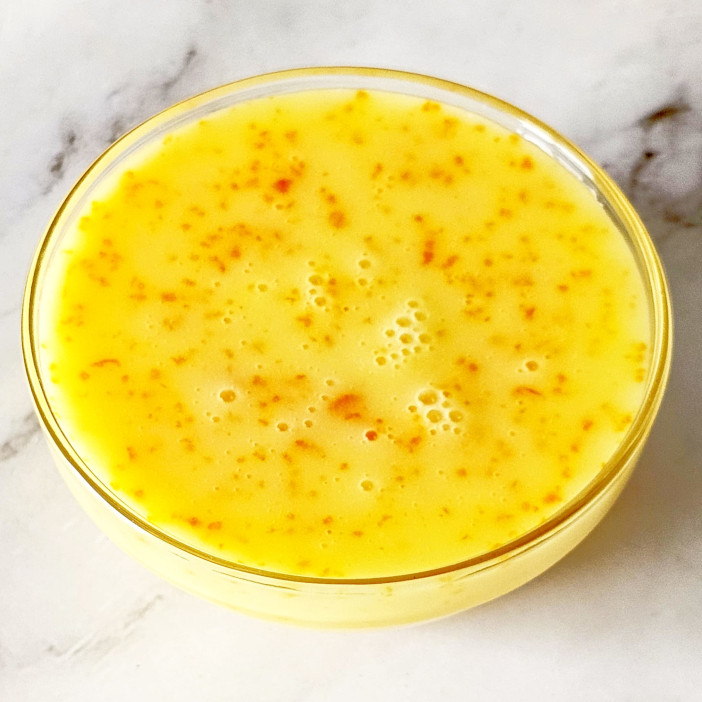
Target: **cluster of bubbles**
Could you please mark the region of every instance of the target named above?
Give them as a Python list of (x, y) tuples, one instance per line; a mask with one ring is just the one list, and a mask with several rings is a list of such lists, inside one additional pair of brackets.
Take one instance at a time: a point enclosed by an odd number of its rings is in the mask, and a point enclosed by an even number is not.
[(416, 398), (416, 403), (409, 406), (408, 410), (423, 418), (429, 428), (429, 433), (435, 435), (440, 431), (461, 434), (461, 424), (465, 416), (464, 410), (458, 409), (452, 400), (450, 390), (439, 390), (429, 387), (418, 391)]
[(409, 300), (402, 311), (384, 331), (385, 344), (375, 352), (375, 363), (380, 366), (390, 366), (398, 370), (400, 365), (413, 355), (432, 348), (431, 337), (424, 324), (428, 316), (421, 308), (420, 303), (415, 300)]
[(328, 310), (329, 302), (324, 292), (324, 288), (328, 283), (328, 277), (318, 273), (313, 273), (307, 277), (308, 289), (306, 290), (308, 299), (314, 306), (326, 311)]

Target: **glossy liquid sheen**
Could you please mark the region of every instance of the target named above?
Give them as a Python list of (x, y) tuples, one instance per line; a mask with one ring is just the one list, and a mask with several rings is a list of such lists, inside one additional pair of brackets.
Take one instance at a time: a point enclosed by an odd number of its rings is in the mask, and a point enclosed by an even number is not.
[(491, 123), (446, 105), (388, 93), (324, 90), (252, 100), (180, 128), (126, 163), (100, 198), (87, 207), (55, 262), (53, 306), (43, 320), (42, 341), (52, 406), (77, 452), (116, 495), (156, 526), (207, 552), (253, 567), (291, 574), (327, 577), (374, 577), (424, 571), (460, 562), (507, 542), (544, 521), (587, 485), (611, 456), (640, 406), (648, 360), (649, 316), (643, 285), (629, 248), (592, 195), (580, 182), (531, 144)]

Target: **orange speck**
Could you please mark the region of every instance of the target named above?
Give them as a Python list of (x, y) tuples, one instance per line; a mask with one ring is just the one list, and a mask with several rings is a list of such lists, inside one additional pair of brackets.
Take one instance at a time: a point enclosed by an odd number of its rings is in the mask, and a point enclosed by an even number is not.
[(347, 225), (347, 219), (345, 215), (342, 211), (338, 210), (333, 210), (329, 215), (328, 220), (331, 225), (336, 228), (341, 228)]
[(223, 273), (227, 271), (226, 264), (217, 256), (211, 256), (207, 259), (214, 264), (219, 271)]
[(329, 411), (334, 415), (347, 420), (361, 418), (364, 410), (364, 404), (361, 396), (353, 393), (346, 393), (336, 397), (329, 405)]
[(220, 530), (222, 527), (222, 522), (220, 521), (213, 521), (208, 524), (207, 527), (210, 530)]
[(452, 267), (457, 261), (459, 257), (456, 255), (451, 255), (446, 259), (442, 265), (442, 269), (446, 269)]
[(106, 358), (92, 363), (91, 366), (102, 367), (111, 364), (118, 366), (122, 365), (118, 359), (110, 358)]
[(187, 452), (195, 452), (195, 446), (194, 442), (191, 438), (185, 437), (181, 439), (180, 438), (179, 442)]
[(375, 430), (370, 430), (365, 433), (365, 435), (368, 441), (374, 441), (378, 438), (378, 434)]
[(532, 159), (528, 156), (525, 156), (522, 160), (520, 166), (522, 169), (527, 170), (531, 170), (534, 168), (534, 164)]
[(281, 193), (287, 193), (292, 183), (291, 179), (282, 178), (278, 180), (273, 184), (274, 189)]
[(514, 391), (514, 394), (520, 396), (529, 395), (542, 396), (542, 392), (539, 391), (533, 387), (521, 385), (523, 386), (517, 386)]
[(422, 252), (422, 261), (423, 265), (428, 265), (434, 258), (434, 248), (436, 243), (434, 239), (427, 239), (424, 243), (424, 248)]

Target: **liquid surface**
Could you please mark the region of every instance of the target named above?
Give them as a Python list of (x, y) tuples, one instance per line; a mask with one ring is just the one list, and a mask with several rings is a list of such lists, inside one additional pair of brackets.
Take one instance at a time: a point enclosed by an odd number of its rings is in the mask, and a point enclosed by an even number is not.
[(340, 90), (265, 98), (236, 106), (174, 131), (146, 155), (132, 157), (103, 198), (89, 205), (56, 260), (54, 307), (43, 317), (42, 344), (52, 406), (71, 443), (101, 479), (136, 512), (167, 532), (217, 556), (278, 572), (325, 577), (374, 577), (427, 570), (455, 563), (502, 544), (543, 522), (591, 481), (617, 446), (641, 403), (648, 358), (649, 320), (643, 288), (631, 252), (588, 190), (531, 144), (501, 128), (450, 107), (412, 97)]

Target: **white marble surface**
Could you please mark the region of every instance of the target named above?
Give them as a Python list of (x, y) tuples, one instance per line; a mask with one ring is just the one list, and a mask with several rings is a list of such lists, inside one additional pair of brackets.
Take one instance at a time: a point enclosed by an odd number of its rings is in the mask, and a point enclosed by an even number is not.
[[(130, 2), (114, 0), (0, 0), (0, 701), (63, 700), (295, 700), (299, 701), (372, 700), (685, 700), (702, 700), (702, 439), (699, 430), (702, 390), (699, 354), (702, 343), (702, 7), (699, 0), (474, 0), (463, 1), (181, 0)], [(218, 608), (170, 587), (122, 554), (85, 517), (57, 476), (33, 415), (18, 343), (22, 288), (32, 253), (51, 214), (85, 167), (124, 130), (178, 99), (236, 78), (281, 68), (316, 64), (379, 65), (428, 73), (470, 84), (516, 103), (562, 131), (607, 167), (640, 209), (668, 270), (676, 313), (676, 352), (669, 391), (637, 472), (612, 512), (583, 545), (542, 577), (505, 598), (450, 619), (406, 629), (369, 632), (315, 632), (261, 622)]]

